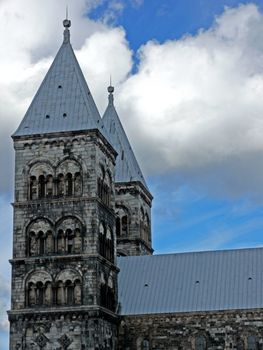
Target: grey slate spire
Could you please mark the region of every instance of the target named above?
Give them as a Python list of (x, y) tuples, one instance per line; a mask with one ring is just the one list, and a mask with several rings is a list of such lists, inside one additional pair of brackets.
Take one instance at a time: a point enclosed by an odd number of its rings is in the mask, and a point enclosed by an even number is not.
[(116, 160), (116, 167), (115, 182), (127, 182), (138, 181), (142, 183), (148, 191), (148, 188), (140, 168), (134, 154), (126, 134), (124, 130), (115, 108), (113, 101), (114, 99), (113, 95), (114, 87), (110, 86), (108, 87), (109, 97), (109, 102), (102, 119), (105, 127), (109, 136), (109, 140), (114, 149), (119, 153)]
[(64, 29), (64, 40), (52, 64), (43, 81), (21, 123), (13, 136), (19, 136), (58, 132), (65, 131), (75, 131), (93, 129), (98, 129), (107, 138), (107, 134), (103, 126), (101, 118), (74, 53), (70, 41), (70, 33), (69, 28), (71, 24), (70, 20), (66, 19), (63, 21)]

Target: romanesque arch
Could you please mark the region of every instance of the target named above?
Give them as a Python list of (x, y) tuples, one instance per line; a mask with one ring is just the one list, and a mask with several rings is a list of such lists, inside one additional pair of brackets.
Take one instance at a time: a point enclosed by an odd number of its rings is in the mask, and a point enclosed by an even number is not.
[(102, 306), (109, 309), (113, 311), (115, 311), (115, 290), (112, 276), (111, 275), (107, 276), (104, 272), (101, 272), (100, 285), (100, 302), (101, 306)]
[(52, 277), (47, 271), (43, 270), (38, 270), (31, 273), (27, 278), (25, 283), (26, 295), (26, 305), (30, 306), (30, 307), (51, 305), (53, 303), (52, 284)]
[(117, 237), (125, 237), (129, 235), (130, 217), (130, 213), (129, 209), (125, 206), (121, 205), (116, 205), (116, 233)]
[(33, 163), (30, 167), (29, 171), (28, 184), (28, 197), (30, 200), (41, 199), (47, 197), (52, 197), (54, 194), (54, 169), (48, 161), (43, 160)]
[(56, 297), (55, 297), (57, 305), (80, 305), (82, 302), (82, 278), (80, 274), (76, 270), (70, 269), (65, 269), (60, 272), (56, 277), (55, 282), (55, 289), (54, 287)]
[(80, 164), (75, 160), (70, 158), (66, 158), (58, 164), (56, 168), (57, 183), (57, 196), (80, 196), (82, 193), (82, 168)]
[(101, 222), (99, 226), (99, 252), (103, 257), (112, 262), (114, 261), (114, 242), (112, 229), (108, 226), (106, 226), (104, 222)]
[(68, 196), (78, 196), (82, 195), (83, 181), (83, 173), (82, 168), (79, 162), (74, 159), (67, 158), (59, 162), (57, 166), (51, 165), (49, 161), (44, 160), (38, 161), (31, 164), (29, 169), (28, 176), (28, 198), (32, 200), (55, 197)]
[(51, 222), (45, 218), (37, 218), (31, 222), (28, 226), (26, 230), (27, 246), (27, 256), (36, 256), (49, 255), (54, 253), (54, 231), (53, 226)]
[(73, 216), (69, 216), (61, 219), (56, 223), (55, 246), (57, 254), (78, 254), (82, 252), (82, 238), (83, 226), (79, 219)]
[(102, 202), (108, 206), (110, 206), (111, 199), (112, 185), (112, 178), (111, 174), (108, 170), (106, 171), (103, 165), (100, 165), (98, 169), (97, 180), (97, 187), (98, 196), (102, 201)]

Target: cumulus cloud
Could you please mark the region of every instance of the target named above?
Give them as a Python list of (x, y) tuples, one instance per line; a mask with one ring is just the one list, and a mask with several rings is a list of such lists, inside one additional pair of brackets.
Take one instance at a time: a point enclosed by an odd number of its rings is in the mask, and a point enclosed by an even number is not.
[(120, 115), (125, 117), (125, 124), (140, 155), (142, 163), (147, 167), (148, 174), (164, 172), (177, 172), (189, 177), (200, 174), (199, 181), (203, 178), (222, 191), (222, 187), (235, 194), (249, 190), (252, 175), (257, 181), (257, 187), (262, 186), (262, 178), (256, 175), (263, 167), (262, 157), (263, 145), (262, 133), (263, 129), (263, 46), (261, 38), (263, 27), (263, 17), (255, 5), (242, 5), (237, 8), (227, 9), (215, 22), (211, 29), (199, 32), (196, 36), (189, 35), (177, 40), (171, 40), (162, 44), (151, 40), (140, 48), (138, 72), (127, 79), (122, 86), (118, 98)]

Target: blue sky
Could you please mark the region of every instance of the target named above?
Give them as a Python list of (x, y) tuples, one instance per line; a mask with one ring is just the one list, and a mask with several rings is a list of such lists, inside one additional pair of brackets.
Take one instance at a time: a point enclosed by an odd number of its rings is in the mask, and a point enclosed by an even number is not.
[[(154, 196), (152, 215), (153, 229), (153, 244), (156, 253), (249, 247), (262, 246), (263, 213), (262, 190), (263, 150), (262, 139), (263, 51), (262, 43), (263, 23), (263, 1), (157, 0), (97, 1), (92, 10), (84, 6), (84, 0), (68, 1), (72, 23), (72, 37), (78, 52), (79, 59), (101, 113), (107, 100), (105, 90), (109, 74), (113, 72), (116, 89), (115, 98), (117, 109)], [(7, 332), (3, 325), (4, 313), (9, 297), (7, 286), (11, 277), (7, 260), (11, 257), (12, 209), (9, 203), (12, 202), (13, 154), (9, 136), (20, 121), (61, 42), (61, 22), (56, 16), (59, 9), (63, 12), (65, 0), (58, 4), (50, 0), (44, 4), (39, 1), (26, 0), (22, 5), (16, 0), (4, 0), (0, 5), (1, 26), (6, 25), (6, 38), (0, 39), (0, 47), (4, 47), (6, 54), (1, 59), (3, 70), (0, 85), (2, 93), (1, 130), (1, 188), (0, 197), (2, 233), (0, 237), (0, 246), (5, 248), (0, 261), (0, 283), (5, 286), (0, 291), (0, 349), (7, 349)], [(103, 53), (97, 57), (96, 52), (104, 49)], [(17, 24), (17, 18), (24, 22)], [(227, 6), (234, 11), (227, 11)]]
[[(243, 4), (253, 3), (258, 5), (262, 9), (263, 5), (261, 1), (217, 0), (219, 1), (197, 0), (159, 0), (131, 1), (127, 0), (121, 16), (114, 18), (115, 25), (120, 25), (124, 27), (126, 32), (127, 38), (132, 48), (136, 50), (142, 45), (151, 40), (157, 40), (161, 42), (171, 39), (180, 38), (188, 33), (193, 34), (197, 33), (201, 28), (205, 29), (209, 28), (214, 21), (215, 17), (223, 13), (225, 7), (234, 7)], [(96, 8), (90, 13), (90, 17), (96, 19), (100, 19), (108, 9), (110, 5), (111, 1), (103, 1), (101, 5)]]

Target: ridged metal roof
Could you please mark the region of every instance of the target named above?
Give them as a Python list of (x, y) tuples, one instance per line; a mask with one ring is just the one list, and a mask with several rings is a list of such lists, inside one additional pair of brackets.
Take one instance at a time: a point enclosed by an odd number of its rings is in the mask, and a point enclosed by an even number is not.
[(157, 313), (188, 312), (202, 311), (263, 308), (263, 248), (252, 248), (236, 250), (184, 253), (162, 255), (122, 257), (118, 258), (118, 266), (120, 270), (118, 279), (119, 299), (122, 315), (131, 315)]
[[(132, 149), (130, 143), (124, 130), (118, 115), (115, 108), (113, 101), (113, 96), (110, 92), (109, 98), (109, 102), (102, 119), (109, 136), (109, 140), (114, 149), (118, 152), (116, 163), (115, 182), (122, 182), (139, 181), (148, 189), (147, 185)], [(113, 91), (113, 87), (109, 87)]]
[(71, 46), (69, 38), (69, 31), (67, 27), (64, 32), (64, 41), (32, 102), (21, 123), (17, 130), (13, 136), (18, 136), (57, 132), (66, 131), (73, 131), (93, 129), (99, 129), (106, 138), (107, 134), (103, 127), (101, 118), (91, 94), (84, 77)]

